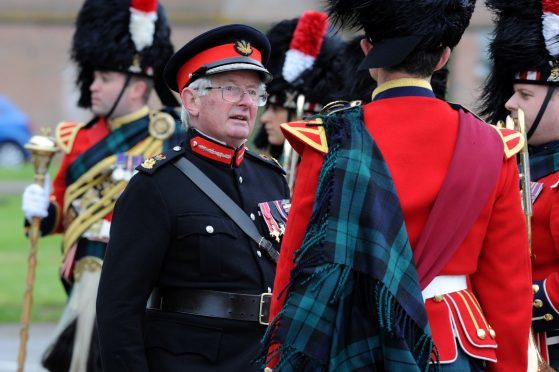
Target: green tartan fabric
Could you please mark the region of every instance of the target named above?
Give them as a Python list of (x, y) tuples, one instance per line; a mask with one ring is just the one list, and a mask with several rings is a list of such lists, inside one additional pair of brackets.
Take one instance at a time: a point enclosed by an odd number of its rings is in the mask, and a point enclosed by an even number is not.
[(302, 245), (295, 253), (295, 263), (283, 308), (273, 321), (263, 341), (266, 351), (273, 343), (281, 346), (267, 353), (266, 363), (277, 357), (276, 371), (349, 371), (368, 370), (407, 371), (430, 369), (429, 360), (434, 349), (418, 279), (400, 205), (391, 176), (377, 146), (364, 125), (361, 108), (357, 107), (322, 117), (328, 138), (329, 150), (322, 167), (311, 219)]
[(97, 163), (105, 158), (114, 154), (125, 152), (137, 144), (148, 136), (149, 116), (146, 116), (134, 122), (122, 126), (108, 135), (96, 144), (76, 158), (76, 160), (69, 166), (66, 177), (66, 184), (69, 185), (73, 183), (82, 175)]

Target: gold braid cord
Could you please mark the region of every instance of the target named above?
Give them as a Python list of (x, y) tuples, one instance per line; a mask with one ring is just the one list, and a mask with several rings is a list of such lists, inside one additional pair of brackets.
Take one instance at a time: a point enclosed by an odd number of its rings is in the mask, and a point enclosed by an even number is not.
[[(101, 198), (85, 208), (69, 225), (66, 229), (63, 239), (63, 263), (70, 248), (79, 238), (84, 233), (96, 222), (100, 220), (110, 213), (114, 207), (117, 198), (127, 185), (127, 181), (121, 181), (114, 183), (107, 182), (102, 192)], [(76, 182), (69, 186), (65, 193), (64, 214), (68, 213), (70, 207), (74, 201), (82, 197), (86, 191), (101, 184), (109, 179), (111, 173), (106, 171), (116, 163), (117, 155), (111, 155), (98, 163), (79, 178)], [(126, 154), (134, 156), (142, 154), (146, 158), (156, 155), (162, 151), (164, 141), (149, 137), (129, 150)]]

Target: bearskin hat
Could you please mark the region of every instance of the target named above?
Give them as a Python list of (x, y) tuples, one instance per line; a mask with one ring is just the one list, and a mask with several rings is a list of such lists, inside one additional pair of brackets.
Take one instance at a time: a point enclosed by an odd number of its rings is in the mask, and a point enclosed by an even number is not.
[(488, 122), (495, 123), (506, 118), (508, 111), (504, 106), (507, 101), (513, 94), (513, 84), (519, 83), (559, 85), (557, 58), (559, 57), (559, 1), (541, 0), (492, 0), (486, 2), (487, 7), (494, 13), (495, 27), (489, 49), (492, 65), (492, 69), (484, 85), (482, 95), (482, 102), (480, 113)]
[(299, 95), (305, 95), (305, 112), (319, 112), (323, 106), (332, 101), (339, 98), (344, 88), (344, 41), (330, 30), (326, 13), (307, 11), (299, 18), (281, 21), (272, 27), (266, 35), (271, 43), (271, 54), (267, 67), (274, 77), (272, 81), (267, 85), (267, 90), (270, 95), (269, 102), (290, 109), (296, 109), (296, 100)]
[(337, 26), (344, 28), (363, 30), (374, 47), (364, 61), (360, 68), (385, 67), (391, 67), (400, 63), (415, 50), (423, 50), (428, 51), (447, 46), (453, 48), (459, 41), (469, 22), (475, 7), (475, 0), (426, 0), (422, 1), (402, 0), (328, 0), (328, 10), (330, 17)]
[(80, 97), (78, 103), (79, 107), (88, 108), (92, 105), (89, 88), (93, 81), (94, 70), (116, 71), (155, 79), (155, 88), (163, 104), (173, 106), (179, 104), (160, 78), (165, 64), (174, 52), (170, 39), (170, 30), (164, 8), (154, 0), (86, 0), (78, 15), (72, 45), (71, 58), (77, 64), (78, 72), (76, 82), (80, 90)]

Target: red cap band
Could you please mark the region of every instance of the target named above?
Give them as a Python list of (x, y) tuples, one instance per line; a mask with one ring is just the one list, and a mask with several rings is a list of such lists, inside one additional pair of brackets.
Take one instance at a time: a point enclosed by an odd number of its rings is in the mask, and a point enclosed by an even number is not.
[[(231, 43), (232, 44), (224, 44), (205, 50), (188, 60), (179, 70), (176, 77), (179, 91), (183, 89), (190, 81), (190, 75), (203, 66), (210, 63), (216, 62), (223, 59), (239, 57), (239, 56), (246, 57), (238, 52), (235, 47), (235, 44)], [(253, 48), (250, 58), (255, 60), (261, 63), (261, 54), (257, 49)]]

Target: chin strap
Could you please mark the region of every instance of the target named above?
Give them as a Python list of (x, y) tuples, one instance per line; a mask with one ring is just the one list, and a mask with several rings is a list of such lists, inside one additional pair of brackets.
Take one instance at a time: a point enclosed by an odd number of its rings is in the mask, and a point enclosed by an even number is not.
[(114, 111), (124, 93), (124, 92), (128, 85), (131, 79), (131, 75), (130, 74), (126, 74), (126, 79), (122, 88), (118, 96), (109, 112), (106, 114), (106, 118), (109, 119)]
[(527, 133), (527, 139), (529, 140), (536, 130), (540, 123), (541, 119), (543, 116), (555, 89), (555, 86), (551, 85), (549, 85), (547, 91), (546, 96), (533, 123), (530, 129)]

